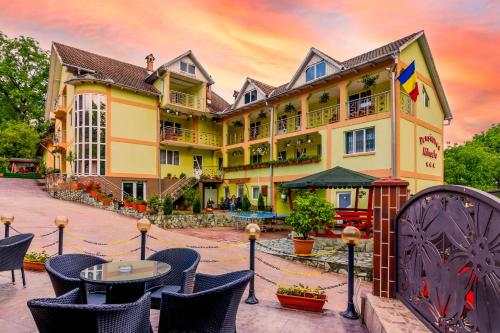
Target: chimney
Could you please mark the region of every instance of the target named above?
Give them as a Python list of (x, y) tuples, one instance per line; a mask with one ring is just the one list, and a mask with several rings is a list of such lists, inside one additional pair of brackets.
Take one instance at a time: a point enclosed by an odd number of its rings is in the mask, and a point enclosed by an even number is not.
[(234, 89), (233, 96), (235, 99), (236, 99), (239, 93), (239, 91), (235, 90)]
[(146, 66), (147, 70), (152, 72), (153, 71), (154, 61), (155, 59), (152, 53), (148, 55), (147, 55), (145, 59), (146, 59)]

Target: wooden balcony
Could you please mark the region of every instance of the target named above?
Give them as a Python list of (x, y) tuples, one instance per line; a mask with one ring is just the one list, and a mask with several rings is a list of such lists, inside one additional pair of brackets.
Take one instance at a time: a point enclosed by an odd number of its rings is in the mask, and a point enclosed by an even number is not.
[(196, 131), (189, 129), (174, 127), (164, 127), (161, 132), (161, 143), (171, 145), (173, 146), (188, 147), (196, 146), (196, 148), (212, 150), (215, 150), (222, 146), (222, 138), (220, 134)]
[(339, 121), (339, 113), (340, 105), (336, 105), (330, 106), (316, 110), (308, 112), (307, 117), (307, 128), (313, 128), (329, 124), (334, 123)]
[(386, 112), (390, 111), (390, 91), (384, 92), (365, 97), (360, 98), (347, 102), (347, 119), (351, 119)]
[(173, 90), (170, 90), (169, 97), (169, 103), (176, 106), (179, 106), (193, 110), (200, 111), (204, 111), (203, 99), (201, 96), (197, 96)]
[(62, 119), (65, 117), (66, 113), (66, 96), (64, 95), (60, 95), (56, 100), (54, 104), (54, 109), (53, 107), (55, 117), (58, 119)]

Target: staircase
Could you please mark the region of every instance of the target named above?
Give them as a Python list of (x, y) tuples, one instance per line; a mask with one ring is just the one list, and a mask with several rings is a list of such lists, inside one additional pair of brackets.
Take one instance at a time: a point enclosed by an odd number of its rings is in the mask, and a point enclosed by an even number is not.
[(101, 188), (101, 191), (106, 194), (112, 194), (113, 198), (122, 201), (122, 191), (121, 187), (113, 183), (103, 176), (78, 176), (63, 174), (51, 174), (46, 177), (45, 181), (46, 189), (49, 190), (71, 190), (71, 181), (80, 182), (86, 182), (93, 181), (99, 183)]
[(188, 177), (184, 176), (186, 177), (181, 178), (176, 182), (166, 189), (161, 193), (161, 197), (163, 198), (168, 195), (171, 197), (173, 202), (174, 202), (180, 198), (184, 192), (186, 190), (196, 185), (199, 181), (200, 180), (195, 177)]

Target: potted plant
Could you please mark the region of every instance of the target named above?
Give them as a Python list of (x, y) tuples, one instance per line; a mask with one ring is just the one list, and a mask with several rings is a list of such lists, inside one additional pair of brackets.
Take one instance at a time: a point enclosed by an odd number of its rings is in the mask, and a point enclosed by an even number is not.
[(104, 194), (99, 192), (97, 194), (97, 200), (98, 202), (102, 202), (104, 197)]
[(296, 111), (296, 110), (295, 106), (291, 103), (289, 103), (285, 105), (284, 110), (286, 112), (291, 112)]
[(330, 94), (328, 92), (324, 92), (319, 98), (319, 102), (322, 104), (326, 104), (329, 100), (330, 98)]
[(318, 230), (327, 224), (332, 223), (332, 219), (335, 213), (333, 205), (332, 205), (323, 198), (321, 198), (310, 192), (303, 192), (295, 198), (292, 212), (285, 220), (286, 224), (293, 228), (297, 236), (293, 238), (294, 246), (296, 255), (306, 255), (311, 253), (314, 245), (314, 239), (310, 237), (310, 233)]
[(280, 303), (283, 307), (310, 311), (321, 312), (326, 301), (327, 301), (327, 297), (324, 291), (318, 287), (319, 288), (312, 288), (299, 284), (300, 285), (288, 286), (278, 286), (276, 295)]
[(161, 199), (159, 195), (158, 194), (154, 194), (147, 202), (148, 212), (150, 214), (157, 214), (161, 209)]
[(132, 205), (133, 200), (134, 202), (134, 198), (132, 196), (128, 195), (124, 195), (124, 207), (131, 207)]
[(363, 88), (366, 89), (368, 89), (372, 87), (372, 86), (375, 87), (377, 79), (379, 78), (379, 75), (367, 75), (369, 74), (362, 76), (361, 80), (363, 84)]
[(37, 252), (30, 252), (26, 254), (23, 261), (23, 265), (24, 269), (28, 270), (37, 271), (45, 271), (45, 263), (50, 257), (49, 255), (44, 252), (46, 251), (43, 251), (39, 253)]
[(265, 111), (263, 109), (258, 115), (258, 119), (266, 119), (267, 117), (267, 115)]
[(102, 202), (103, 206), (110, 206), (111, 202), (111, 197), (107, 195), (103, 195), (102, 198)]
[(131, 203), (130, 207), (135, 210), (139, 209), (138, 208), (138, 202), (140, 201), (134, 198), (133, 197)]
[(145, 213), (147, 208), (147, 203), (143, 200), (138, 200), (137, 204), (137, 208), (138, 212), (143, 213)]

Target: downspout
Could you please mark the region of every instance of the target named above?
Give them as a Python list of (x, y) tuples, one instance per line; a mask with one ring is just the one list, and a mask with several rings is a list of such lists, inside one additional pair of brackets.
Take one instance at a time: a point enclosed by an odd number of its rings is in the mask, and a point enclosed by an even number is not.
[(391, 170), (392, 170), (391, 174), (393, 178), (396, 178), (396, 170), (397, 166), (396, 159), (396, 104), (396, 98), (395, 94), (396, 90), (395, 88), (396, 80), (396, 76), (395, 78), (397, 68), (398, 60), (398, 54), (396, 51), (393, 55), (394, 63), (391, 70), (391, 95), (392, 99), (391, 122), (391, 164)]
[[(271, 162), (274, 155), (273, 149), (274, 151), (273, 139), (274, 141), (274, 108), (270, 106), (270, 151), (270, 160)], [(273, 165), (274, 164), (270, 163), (269, 172), (269, 187), (268, 196), (270, 199), (271, 211), (274, 212), (275, 210), (274, 204), (273, 177)], [(267, 96), (265, 102), (266, 103), (266, 107), (269, 107), (269, 102), (268, 104)]]

